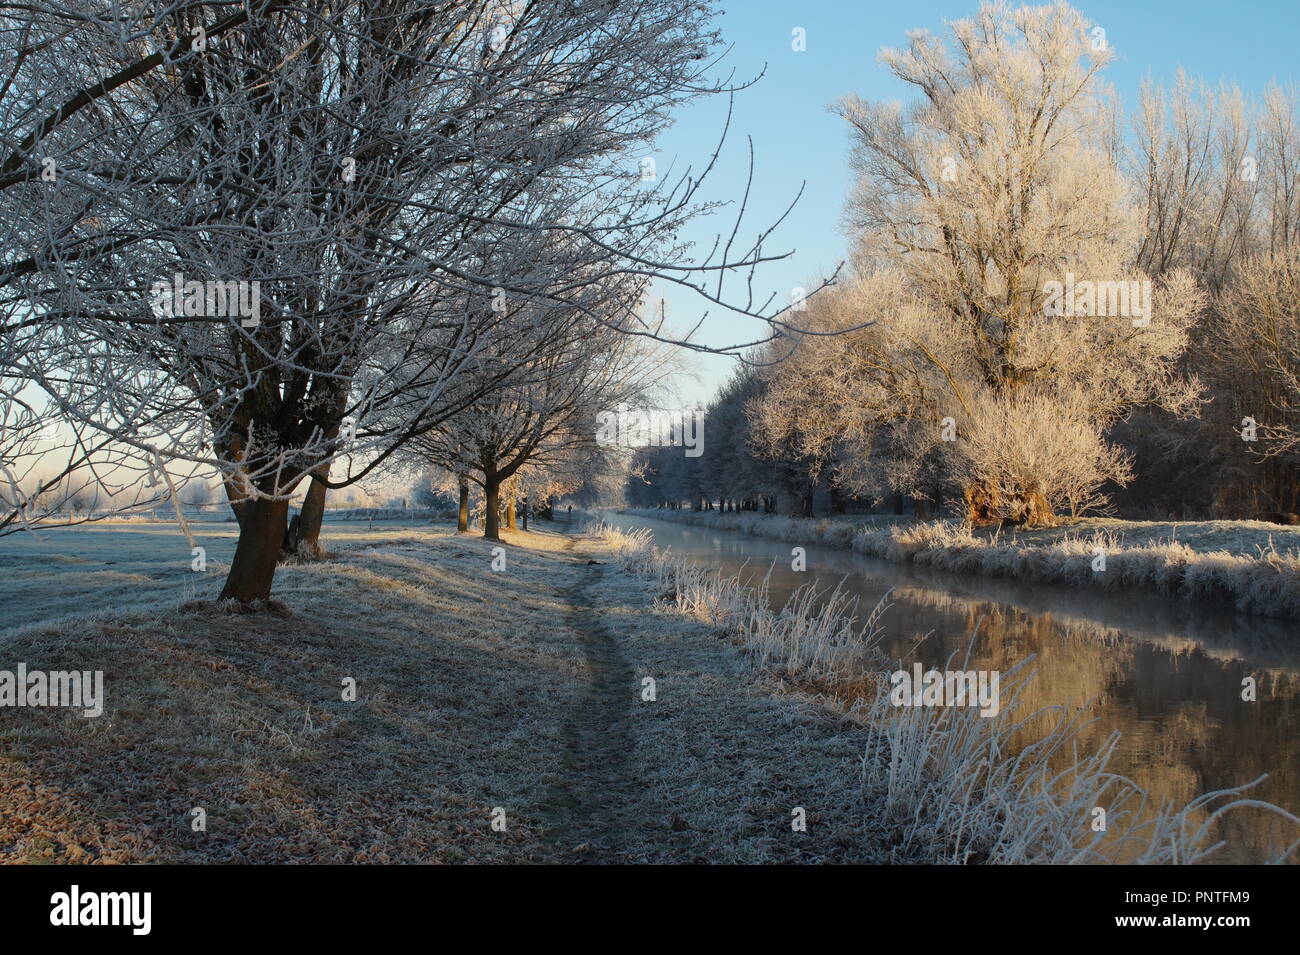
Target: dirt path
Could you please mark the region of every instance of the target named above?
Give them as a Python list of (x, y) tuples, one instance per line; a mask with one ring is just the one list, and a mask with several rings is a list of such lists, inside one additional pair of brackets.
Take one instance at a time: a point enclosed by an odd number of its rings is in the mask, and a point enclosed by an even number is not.
[[(630, 757), (634, 746), (630, 715), (638, 689), (632, 669), (599, 615), (593, 610), (590, 590), (599, 585), (605, 571), (602, 565), (586, 566), (586, 558), (574, 555), (581, 576), (565, 593), (568, 602), (567, 625), (579, 638), (588, 679), (563, 727), (562, 781), (549, 794), (543, 814), (549, 825), (545, 840), (562, 853), (574, 853), (574, 861), (593, 863), (622, 860), (626, 844), (626, 813), (635, 798), (630, 798), (629, 787), (635, 785)], [(576, 537), (566, 542), (566, 550), (573, 553)]]

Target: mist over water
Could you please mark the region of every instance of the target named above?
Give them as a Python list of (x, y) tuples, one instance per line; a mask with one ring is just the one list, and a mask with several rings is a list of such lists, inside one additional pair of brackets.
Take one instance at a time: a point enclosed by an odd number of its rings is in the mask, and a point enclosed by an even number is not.
[[(848, 551), (805, 546), (807, 570), (791, 571), (791, 544), (620, 514), (607, 520), (623, 529), (649, 527), (658, 547), (747, 580), (770, 573), (770, 597), (778, 609), (796, 588), (811, 582), (828, 589), (840, 583), (859, 598), (862, 618), (887, 594), (884, 647), (901, 665), (943, 669), (955, 653), (954, 667), (1005, 671), (1031, 654), (1036, 675), (1026, 690), (1024, 713), (1046, 706), (1085, 706), (1088, 723), (1080, 735), (1081, 744), (1093, 748), (1116, 730), (1123, 735), (1109, 767), (1141, 784), (1155, 799), (1184, 804), (1200, 794), (1268, 777), (1246, 794), (1300, 815), (1300, 742), (1293, 728), (1300, 691), (1300, 635), (1295, 624), (1208, 605), (1161, 598), (1113, 595), (975, 576), (962, 576), (866, 558)], [(1217, 836), (1227, 844), (1210, 859), (1218, 863), (1263, 861), (1296, 840), (1295, 825), (1273, 813), (1244, 807), (1224, 815)], [(1241, 701), (1242, 680), (1249, 675), (1257, 680), (1257, 703)]]

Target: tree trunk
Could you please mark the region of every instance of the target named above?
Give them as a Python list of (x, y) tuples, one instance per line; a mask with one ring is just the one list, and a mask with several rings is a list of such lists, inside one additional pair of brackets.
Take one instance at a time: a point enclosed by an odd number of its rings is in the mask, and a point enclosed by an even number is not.
[(467, 532), (469, 520), (469, 485), (468, 478), (462, 474), (459, 479), (459, 504), (457, 528), (458, 532)]
[(521, 508), (522, 528), (525, 533), (528, 529), (529, 509), (528, 499), (526, 496), (522, 502)]
[(290, 518), (284, 537), (281, 549), (280, 561), (292, 556), (298, 554), (301, 536), (301, 514)]
[[(323, 462), (311, 471), (308, 489), (299, 516), (298, 536), (293, 549), (297, 555), (316, 559), (324, 555), (319, 544), (328, 489), (325, 483), (328, 479), (331, 467), (330, 462)], [(331, 420), (324, 426), (324, 435), (332, 449), (337, 441), (347, 403), (348, 389), (336, 383), (334, 387), (334, 413)]]
[(328, 489), (323, 481), (328, 479), (329, 465), (323, 465), (313, 473), (299, 516), (299, 530), (296, 553), (301, 556), (316, 558), (323, 556), (319, 542)]
[(1018, 503), (1019, 509), (1019, 518), (1024, 525), (1030, 527), (1050, 525), (1053, 521), (1054, 515), (1051, 507), (1044, 495), (1040, 491), (1034, 490), (1022, 495)]
[(514, 498), (510, 498), (506, 504), (505, 508), (506, 522), (507, 529), (513, 530), (517, 529), (516, 504)]
[(1029, 527), (1042, 526), (1052, 523), (1054, 515), (1050, 505), (1044, 495), (1037, 489), (1019, 493), (1009, 500), (1004, 500), (998, 491), (981, 485), (970, 485), (963, 489), (967, 520), (972, 524), (1007, 521)]
[(500, 510), (499, 512), (500, 502), (499, 498), (500, 482), (493, 476), (485, 476), (484, 489), (485, 493), (484, 538), (491, 540), (500, 540), (499, 530)]
[(244, 513), (236, 550), (220, 599), (237, 601), (242, 604), (269, 599), (276, 567), (287, 526), (288, 499), (259, 498), (244, 502)]
[(246, 502), (243, 491), (238, 485), (237, 481), (231, 476), (223, 475), (222, 483), (237, 523), (242, 525), (246, 506)]
[(963, 495), (966, 511), (967, 521), (972, 524), (986, 523), (997, 519), (1000, 502), (998, 493), (981, 485), (971, 485), (963, 488)]

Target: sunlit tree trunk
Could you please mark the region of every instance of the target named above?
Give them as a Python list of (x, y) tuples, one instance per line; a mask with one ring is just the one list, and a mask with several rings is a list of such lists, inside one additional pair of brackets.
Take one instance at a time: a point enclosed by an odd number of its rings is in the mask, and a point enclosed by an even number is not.
[(468, 477), (460, 474), (459, 481), (459, 503), (457, 528), (458, 532), (467, 532), (469, 521), (469, 484)]
[(491, 540), (500, 540), (500, 481), (495, 472), (489, 472), (484, 475), (485, 508), (484, 519), (484, 538)]
[(962, 490), (967, 520), (974, 524), (997, 522), (1004, 520), (1030, 527), (1049, 525), (1054, 521), (1054, 513), (1045, 496), (1037, 489), (1021, 491), (1009, 498), (1004, 497), (998, 489), (979, 484), (972, 484)]

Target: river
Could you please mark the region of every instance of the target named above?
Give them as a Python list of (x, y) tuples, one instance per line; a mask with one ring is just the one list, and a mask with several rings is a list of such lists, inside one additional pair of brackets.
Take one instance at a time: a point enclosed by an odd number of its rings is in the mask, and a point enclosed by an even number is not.
[[(631, 515), (616, 515), (609, 522), (625, 529), (650, 528), (657, 546), (747, 580), (771, 570), (770, 596), (778, 609), (795, 588), (811, 582), (828, 588), (840, 583), (860, 599), (863, 616), (888, 594), (883, 618), (886, 650), (902, 664), (944, 669), (952, 653), (960, 651), (957, 668), (1005, 670), (1031, 654), (1036, 675), (1027, 692), (1027, 704), (1084, 706), (1090, 721), (1081, 739), (1092, 746), (1117, 730), (1123, 735), (1110, 767), (1140, 784), (1154, 796), (1182, 805), (1199, 794), (1269, 776), (1247, 794), (1300, 815), (1300, 739), (1296, 731), (1300, 698), (1300, 625), (1211, 606), (1157, 597), (1122, 596), (977, 576), (962, 576), (863, 557), (847, 550), (806, 546), (806, 571), (792, 571), (791, 544)], [(1225, 814), (1217, 834), (1227, 845), (1211, 858), (1218, 863), (1262, 861), (1300, 838), (1295, 824), (1264, 810), (1244, 808)], [(1257, 679), (1257, 701), (1242, 701), (1243, 678)]]

